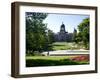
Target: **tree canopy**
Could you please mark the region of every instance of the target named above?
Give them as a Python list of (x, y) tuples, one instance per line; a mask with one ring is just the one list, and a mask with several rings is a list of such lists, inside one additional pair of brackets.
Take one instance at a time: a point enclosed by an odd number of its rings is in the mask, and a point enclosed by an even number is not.
[(31, 12), (28, 13), (27, 11), (26, 16), (26, 47), (27, 51), (35, 51), (40, 50), (38, 51), (43, 50), (41, 49), (45, 47), (43, 46), (47, 44), (45, 42), (47, 41), (46, 36), (46, 32), (44, 31), (48, 28), (46, 28), (46, 24), (43, 23), (43, 21), (47, 16), (47, 14), (41, 13), (29, 13)]
[(89, 18), (87, 18), (83, 20), (78, 26), (78, 30), (79, 32), (77, 34), (75, 39), (77, 43), (78, 41), (78, 43), (81, 42), (87, 50), (88, 48), (89, 50), (89, 30), (90, 24), (89, 26), (90, 23)]
[(47, 24), (45, 23), (43, 23), (43, 21), (47, 16), (49, 14), (43, 13), (35, 13), (31, 12), (33, 13), (29, 12), (26, 12), (26, 49), (27, 53), (29, 51), (33, 52), (36, 51), (42, 52), (40, 51), (48, 50), (48, 46), (50, 42), (51, 44), (53, 41), (52, 36), (53, 38), (53, 32), (47, 28)]

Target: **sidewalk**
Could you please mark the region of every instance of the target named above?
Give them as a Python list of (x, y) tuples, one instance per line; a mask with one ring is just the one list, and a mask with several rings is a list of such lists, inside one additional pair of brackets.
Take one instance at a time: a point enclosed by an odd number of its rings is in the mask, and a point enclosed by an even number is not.
[[(76, 54), (74, 55), (79, 54), (77, 55), (82, 54), (89, 54), (89, 50), (59, 50), (55, 51), (49, 51), (49, 53), (50, 57), (51, 55), (54, 56), (58, 56), (69, 55), (73, 55)], [(41, 54), (47, 55), (48, 53), (48, 52), (44, 52)]]

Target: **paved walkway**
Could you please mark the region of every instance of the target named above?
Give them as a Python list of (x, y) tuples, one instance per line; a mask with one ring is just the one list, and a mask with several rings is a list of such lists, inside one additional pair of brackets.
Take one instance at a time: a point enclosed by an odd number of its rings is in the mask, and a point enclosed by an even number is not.
[(53, 56), (54, 55), (55, 56), (60, 55), (61, 56), (65, 55), (78, 54), (89, 54), (89, 50), (59, 50), (55, 51), (49, 51), (49, 54), (48, 52), (44, 52), (41, 54)]

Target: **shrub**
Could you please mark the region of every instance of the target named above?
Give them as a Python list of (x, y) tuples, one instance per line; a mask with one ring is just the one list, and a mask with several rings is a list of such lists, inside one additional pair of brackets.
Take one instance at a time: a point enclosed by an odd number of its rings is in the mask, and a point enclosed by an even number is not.
[(66, 59), (56, 60), (52, 60), (38, 59), (27, 59), (26, 62), (26, 67), (30, 67), (41, 66), (51, 66), (64, 65), (78, 65), (80, 63), (72, 61), (70, 59)]
[(77, 56), (70, 59), (73, 61), (89, 61), (89, 56), (87, 55), (80, 55), (82, 56)]

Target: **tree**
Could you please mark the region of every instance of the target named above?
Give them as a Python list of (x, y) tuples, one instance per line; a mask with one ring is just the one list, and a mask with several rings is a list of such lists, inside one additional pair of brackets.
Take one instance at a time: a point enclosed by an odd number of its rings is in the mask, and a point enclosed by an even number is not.
[(89, 18), (87, 18), (83, 20), (78, 26), (78, 28), (79, 32), (77, 37), (78, 41), (78, 42), (82, 42), (86, 49), (89, 49), (89, 26), (90, 28), (89, 22), (90, 24)]
[(45, 13), (40, 13), (26, 12), (26, 51), (29, 52), (39, 51), (40, 53), (41, 50), (45, 50), (45, 46), (47, 45), (46, 41), (47, 42), (46, 32), (47, 28), (46, 24), (43, 23), (43, 21), (47, 16), (47, 14)]
[(55, 40), (54, 39), (54, 35), (53, 31), (49, 29), (48, 31), (48, 35), (49, 43), (52, 44)]
[(77, 31), (74, 27), (73, 36), (73, 41), (77, 43)]

